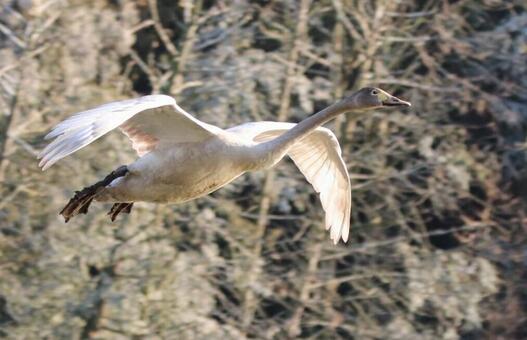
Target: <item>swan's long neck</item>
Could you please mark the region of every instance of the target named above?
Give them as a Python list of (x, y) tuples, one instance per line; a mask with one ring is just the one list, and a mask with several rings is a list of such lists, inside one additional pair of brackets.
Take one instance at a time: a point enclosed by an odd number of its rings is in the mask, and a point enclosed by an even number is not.
[(275, 139), (259, 144), (255, 150), (255, 154), (262, 159), (265, 164), (265, 167), (272, 166), (282, 158), (283, 158), (292, 145), (309, 135), (315, 129), (341, 114), (350, 111), (362, 109), (355, 102), (352, 97), (340, 101), (326, 108), (303, 120), (292, 128)]
[(279, 147), (289, 147), (302, 139), (320, 126), (349, 110), (349, 108), (341, 102), (338, 102), (301, 121), (291, 129), (268, 143), (274, 144)]

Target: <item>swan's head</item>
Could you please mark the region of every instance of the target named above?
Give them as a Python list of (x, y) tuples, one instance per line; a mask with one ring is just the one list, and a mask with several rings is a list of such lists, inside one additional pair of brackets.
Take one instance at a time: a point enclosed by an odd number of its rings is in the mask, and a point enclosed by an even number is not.
[(353, 106), (363, 109), (371, 109), (385, 107), (403, 106), (407, 107), (411, 106), (411, 103), (402, 100), (396, 97), (389, 94), (381, 89), (373, 87), (365, 87), (356, 92), (355, 94), (350, 97)]

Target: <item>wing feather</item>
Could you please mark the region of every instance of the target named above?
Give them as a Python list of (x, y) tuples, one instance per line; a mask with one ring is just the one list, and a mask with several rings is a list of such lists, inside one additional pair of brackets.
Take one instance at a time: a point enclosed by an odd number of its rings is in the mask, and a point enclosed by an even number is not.
[(151, 151), (161, 143), (180, 143), (197, 142), (214, 135), (220, 129), (200, 121), (193, 117), (178, 106), (172, 97), (164, 95), (151, 95), (138, 98), (108, 103), (89, 110), (77, 113), (57, 125), (46, 135), (44, 139), (55, 139), (39, 154), (40, 166), (45, 170), (61, 159), (91, 143), (117, 127), (132, 141), (132, 146), (139, 156)]
[[(288, 153), (290, 157), (319, 195), (322, 206), (325, 211), (325, 227), (330, 230), (330, 236), (335, 244), (341, 239), (346, 243), (349, 237), (351, 209), (351, 187), (347, 168), (341, 156), (341, 150), (337, 139), (331, 131), (323, 127), (319, 127), (303, 139), (292, 146)], [(291, 123), (269, 122), (256, 122), (241, 125), (227, 130), (258, 142), (264, 142), (275, 138), (292, 128), (295, 124)]]

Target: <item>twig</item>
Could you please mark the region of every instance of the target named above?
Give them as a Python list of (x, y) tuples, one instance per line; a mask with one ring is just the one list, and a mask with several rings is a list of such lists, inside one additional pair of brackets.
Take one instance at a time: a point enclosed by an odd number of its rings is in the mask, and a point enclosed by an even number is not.
[(149, 8), (153, 19), (153, 23), (157, 33), (165, 45), (169, 53), (174, 57), (178, 55), (178, 51), (167, 34), (161, 23), (158, 8), (157, 0), (148, 0)]
[(4, 33), (10, 40), (16, 44), (19, 48), (24, 49), (27, 47), (27, 44), (16, 36), (8, 27), (0, 23), (0, 32)]
[(357, 244), (345, 249), (345, 251), (323, 257), (322, 261), (332, 260), (341, 258), (355, 252), (360, 252), (371, 249), (376, 248), (388, 246), (398, 243), (402, 242), (406, 242), (410, 240), (416, 240), (421, 239), (428, 238), (432, 236), (438, 236), (445, 235), (462, 231), (468, 231), (482, 229), (486, 228), (490, 228), (494, 226), (493, 224), (481, 223), (475, 223), (471, 225), (465, 225), (460, 227), (447, 229), (445, 230), (440, 230), (424, 233), (413, 234), (411, 237), (407, 236), (403, 236), (391, 238), (387, 240), (375, 242), (369, 242), (361, 244)]

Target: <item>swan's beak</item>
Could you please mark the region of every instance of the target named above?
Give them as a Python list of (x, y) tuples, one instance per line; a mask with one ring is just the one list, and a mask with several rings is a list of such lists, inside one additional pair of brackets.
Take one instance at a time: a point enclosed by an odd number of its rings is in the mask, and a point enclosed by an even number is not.
[(390, 106), (388, 107), (397, 106), (403, 106), (410, 107), (411, 105), (411, 103), (400, 99), (396, 97), (391, 95), (387, 95), (385, 99), (381, 101), (383, 106)]

